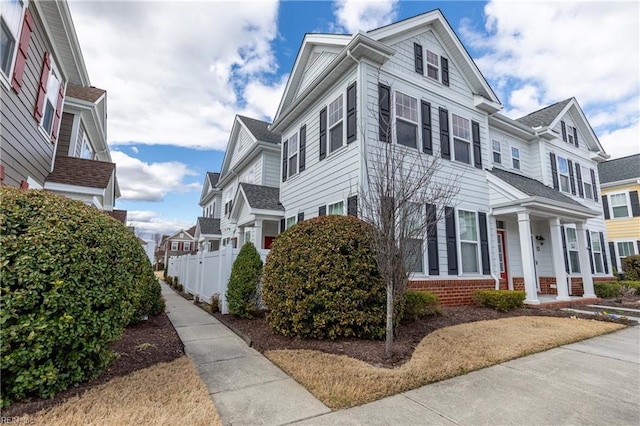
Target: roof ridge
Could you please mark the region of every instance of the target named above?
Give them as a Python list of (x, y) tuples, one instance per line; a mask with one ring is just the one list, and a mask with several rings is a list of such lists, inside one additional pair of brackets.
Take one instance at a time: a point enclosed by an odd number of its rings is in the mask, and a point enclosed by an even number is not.
[(559, 104), (570, 101), (573, 97), (560, 101), (558, 101), (554, 103), (544, 107), (531, 112), (516, 119), (517, 120), (540, 112), (553, 107)]

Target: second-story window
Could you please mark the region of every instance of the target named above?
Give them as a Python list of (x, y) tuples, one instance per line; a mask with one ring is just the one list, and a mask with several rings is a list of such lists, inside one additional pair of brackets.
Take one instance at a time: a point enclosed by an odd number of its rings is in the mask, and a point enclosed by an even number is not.
[(493, 158), (493, 162), (497, 164), (501, 164), (501, 145), (499, 141), (493, 140), (492, 143)]
[(610, 194), (609, 196), (612, 213), (612, 218), (620, 218), (629, 217), (629, 210), (628, 206), (627, 193)]
[(288, 176), (292, 176), (296, 174), (298, 170), (298, 133), (295, 133), (289, 138), (288, 143)]
[(521, 166), (520, 165), (520, 153), (519, 149), (515, 147), (511, 147), (512, 165), (514, 169), (520, 170)]
[(11, 68), (14, 57), (16, 51), (23, 11), (23, 2), (17, 0), (1, 1), (0, 28), (0, 38), (1, 42), (0, 57), (0, 68), (7, 79), (11, 78)]
[(92, 148), (86, 135), (83, 139), (82, 145), (82, 149), (81, 158), (86, 159), (93, 159), (94, 155), (93, 149)]
[(396, 122), (396, 139), (397, 143), (408, 147), (417, 148), (418, 111), (417, 110), (417, 99), (404, 94), (400, 92), (396, 92), (395, 109), (397, 119)]
[(454, 141), (454, 150), (455, 160), (469, 164), (471, 163), (471, 137), (470, 120), (459, 116), (455, 114), (452, 114), (452, 126)]
[(583, 183), (584, 193), (585, 198), (589, 199), (593, 199), (594, 195), (593, 194), (593, 190), (592, 183), (589, 178), (591, 172), (590, 169), (580, 166), (578, 167), (581, 167), (581, 174)]
[(328, 110), (330, 146), (330, 153), (343, 146), (343, 98), (340, 94), (339, 97), (329, 104)]
[(427, 68), (427, 76), (435, 80), (439, 81), (439, 57), (436, 53), (426, 50)]
[(60, 87), (60, 78), (56, 67), (53, 61), (51, 61), (51, 72), (47, 81), (47, 88), (44, 109), (44, 114), (42, 120), (41, 125), (48, 134), (52, 134), (54, 117), (56, 110), (57, 103)]
[(573, 126), (567, 124), (566, 127), (567, 142), (574, 146), (575, 143), (574, 134), (575, 130)]
[(570, 187), (569, 185), (570, 179), (568, 163), (566, 158), (561, 157), (557, 157), (559, 179), (560, 183), (560, 188), (562, 192), (570, 193)]

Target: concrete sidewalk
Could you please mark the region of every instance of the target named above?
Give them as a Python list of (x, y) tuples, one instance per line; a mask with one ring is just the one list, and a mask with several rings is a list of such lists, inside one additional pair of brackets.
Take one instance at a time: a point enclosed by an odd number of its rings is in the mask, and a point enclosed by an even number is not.
[(246, 343), (215, 318), (180, 296), (163, 283), (162, 294), (166, 301), (167, 314), (184, 344), (186, 353), (195, 365), (200, 376), (207, 387), (222, 421), (226, 425), (279, 425), (298, 421), (331, 412), (328, 408), (306, 390), (258, 352), (248, 347)]

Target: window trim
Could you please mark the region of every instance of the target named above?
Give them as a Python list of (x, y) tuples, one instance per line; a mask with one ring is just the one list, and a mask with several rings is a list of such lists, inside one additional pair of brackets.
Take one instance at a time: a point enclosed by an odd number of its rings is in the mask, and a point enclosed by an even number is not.
[[(462, 115), (459, 115), (453, 112), (450, 112), (450, 131), (452, 143), (452, 154), (453, 160), (463, 164), (474, 165), (473, 145), (472, 130), (472, 120)], [(461, 137), (455, 135), (455, 127), (453, 118), (454, 116), (467, 121), (468, 125), (468, 135), (469, 139), (464, 139)], [(456, 151), (456, 140), (468, 144), (469, 162), (462, 161), (457, 158)]]
[[(326, 211), (326, 215), (346, 215), (345, 208), (345, 203), (343, 199), (341, 199), (334, 202), (328, 203), (327, 204)], [(338, 204), (342, 204), (342, 213), (338, 214), (334, 213), (331, 213), (331, 207), (336, 205)]]
[[(395, 130), (395, 134), (394, 143), (399, 146), (404, 146), (404, 147), (418, 150), (421, 143), (420, 138), (418, 134), (419, 122), (419, 115), (420, 117), (418, 102), (418, 98), (414, 97), (396, 89), (393, 94), (393, 117), (396, 121)], [(398, 136), (398, 129), (397, 120), (400, 120), (411, 125), (415, 126), (415, 147), (399, 143)], [(416, 121), (412, 121), (411, 117), (407, 118), (399, 115), (398, 112), (398, 94), (406, 97), (414, 101), (416, 106), (415, 111), (415, 115)], [(400, 106), (405, 107), (405, 104)], [(412, 106), (409, 106), (410, 111)]]
[(569, 145), (575, 146), (574, 133), (575, 126), (573, 126), (565, 122), (565, 129), (567, 138), (566, 143), (571, 144)]
[[(297, 175), (299, 172), (299, 153), (300, 149), (299, 144), (299, 135), (297, 131), (292, 133), (290, 137), (286, 139), (287, 145), (288, 143), (287, 150), (287, 179)], [(292, 173), (291, 161), (295, 156), (296, 165), (296, 169), (295, 173)], [(296, 144), (296, 148), (292, 155), (291, 150), (292, 142), (295, 138)]]
[[(286, 230), (293, 226), (297, 223), (297, 215), (293, 215), (293, 216), (286, 217), (285, 222), (285, 230)], [(291, 224), (289, 224), (291, 219), (293, 220)]]
[(170, 251), (178, 251), (179, 243), (176, 241), (171, 241), (171, 247)]
[[(580, 259), (578, 241), (577, 228), (570, 226), (565, 226), (566, 247), (569, 264), (570, 275), (577, 275), (581, 274), (581, 271), (583, 267), (580, 263)], [(574, 252), (577, 254), (578, 270), (574, 271), (571, 259), (571, 253)], [(570, 246), (569, 233), (570, 229), (574, 234), (575, 238), (575, 242), (576, 248), (571, 250)]]
[[(425, 61), (425, 76), (431, 80), (441, 83), (440, 78), (441, 76), (440, 55), (428, 49), (425, 49), (425, 53), (424, 57)], [(435, 65), (429, 61), (429, 54), (435, 55), (436, 59)], [(429, 76), (429, 69), (430, 67), (436, 71), (436, 77)]]
[(183, 242), (183, 251), (191, 251), (191, 242), (187, 241)]
[[(584, 199), (589, 200), (594, 200), (594, 190), (592, 182), (590, 177), (591, 173), (591, 169), (580, 164), (580, 169), (582, 179), (583, 187), (583, 191)], [(587, 184), (590, 189), (589, 194), (587, 194)], [(588, 173), (585, 173), (585, 169), (586, 171)]]
[[(456, 216), (456, 229), (457, 233), (456, 237), (457, 241), (458, 261), (458, 276), (482, 276), (482, 263), (481, 256), (482, 256), (480, 248), (480, 228), (478, 211), (468, 210), (464, 208), (460, 208), (455, 210)], [(476, 233), (476, 238), (475, 242), (471, 240), (464, 240), (462, 239), (460, 223), (460, 212), (472, 213), (475, 217)], [(475, 244), (476, 248), (476, 272), (463, 272), (462, 247), (462, 243), (469, 244)]]
[[(629, 191), (620, 191), (622, 192), (608, 193), (606, 195), (608, 198), (608, 204), (610, 215), (611, 220), (628, 219), (632, 217), (630, 197), (629, 196)], [(612, 196), (617, 195), (625, 195), (625, 206), (627, 209), (627, 215), (623, 216), (615, 217), (614, 214), (614, 207), (612, 200)], [(622, 207), (621, 203), (620, 205), (615, 206), (616, 207)]]
[[(339, 95), (327, 104), (327, 145), (328, 154), (330, 155), (335, 152), (339, 151), (342, 147), (346, 146), (346, 142), (345, 109), (345, 105), (343, 93), (340, 93)], [(335, 148), (336, 149), (332, 148), (332, 130), (340, 125), (342, 123), (342, 142), (340, 146)], [(338, 101), (340, 101), (340, 108), (341, 112), (340, 117), (337, 121), (332, 124), (331, 123), (332, 116), (331, 111), (331, 105)]]
[(637, 249), (637, 245), (636, 240), (630, 239), (618, 239), (614, 240), (616, 252), (616, 261), (617, 269), (618, 273), (624, 273), (623, 266), (623, 259), (629, 255), (622, 256), (621, 256), (619, 244), (630, 244), (632, 248), (632, 252), (630, 255), (634, 255), (639, 254)]
[(10, 90), (12, 85), (11, 82), (15, 68), (16, 60), (21, 40), (25, 17), (26, 12), (28, 8), (29, 0), (19, 0), (22, 4), (22, 9), (18, 21), (16, 34), (11, 33), (11, 29), (2, 16), (0, 14), (0, 25), (4, 24), (4, 25), (11, 34), (13, 36), (15, 36), (14, 43), (8, 65), (8, 75), (5, 75), (4, 71), (0, 66), (0, 80), (5, 85), (7, 90)]
[[(559, 191), (570, 195), (572, 194), (571, 189), (571, 173), (569, 170), (569, 159), (558, 155), (556, 155), (556, 160), (558, 179)], [(562, 173), (560, 167), (560, 161), (561, 159), (566, 162), (567, 170), (566, 174)], [(566, 181), (567, 185), (566, 192), (563, 188), (562, 182), (562, 177), (566, 177)]]
[[(502, 155), (501, 148), (502, 146), (500, 141), (493, 139), (492, 140), (492, 163), (494, 164), (498, 164), (502, 165)], [(496, 161), (496, 153), (498, 157), (498, 161)], [(498, 150), (496, 152), (496, 145), (497, 143), (497, 148)]]
[[(599, 231), (589, 231), (590, 235), (591, 245), (591, 253), (593, 261), (594, 269), (594, 274), (604, 274), (604, 261), (603, 252), (604, 248), (601, 246), (600, 235)], [(596, 261), (596, 256), (598, 253), (600, 256), (600, 261), (601, 271), (598, 271), (598, 264)], [(595, 247), (596, 243), (599, 246), (600, 250), (596, 250)]]
[[(520, 148), (513, 146), (510, 147), (512, 163), (511, 165), (512, 169), (519, 170), (521, 170), (521, 163)], [(517, 156), (513, 154), (517, 152)], [(516, 160), (517, 162), (517, 168), (516, 165)]]

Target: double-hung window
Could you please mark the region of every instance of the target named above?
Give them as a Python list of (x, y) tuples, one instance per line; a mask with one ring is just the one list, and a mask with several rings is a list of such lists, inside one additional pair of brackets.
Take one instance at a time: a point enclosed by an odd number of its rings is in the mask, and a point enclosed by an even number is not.
[(631, 256), (635, 254), (634, 245), (634, 241), (623, 241), (621, 242), (617, 242), (618, 260), (619, 270), (623, 270), (624, 265), (623, 261), (627, 256)]
[(298, 137), (298, 133), (294, 133), (288, 140), (288, 168), (287, 172), (289, 177), (295, 175), (298, 170), (298, 144), (299, 140)]
[(567, 142), (572, 145), (576, 144), (575, 143), (574, 136), (574, 127), (570, 125), (567, 124), (566, 127)]
[(395, 106), (396, 108), (396, 137), (397, 143), (408, 147), (417, 148), (418, 111), (417, 108), (417, 99), (404, 94), (400, 92), (396, 92)]
[(493, 162), (493, 163), (500, 164), (501, 164), (501, 144), (499, 141), (493, 140), (492, 141)]
[(591, 244), (595, 270), (596, 273), (603, 273), (603, 260), (601, 243), (599, 233), (597, 232), (591, 232)]
[(560, 188), (562, 192), (570, 193), (570, 187), (569, 185), (570, 179), (568, 163), (567, 159), (559, 156), (557, 157), (558, 171), (560, 184)]
[(471, 127), (470, 120), (452, 113), (452, 123), (454, 146), (454, 150), (455, 160), (469, 164), (471, 164)]
[(458, 222), (460, 245), (460, 254), (462, 265), (462, 273), (479, 273), (479, 258), (478, 253), (479, 239), (479, 235), (477, 223), (477, 216), (476, 212), (460, 210), (458, 212)]
[(513, 147), (511, 147), (512, 167), (515, 169), (520, 170), (521, 165), (520, 164), (520, 153), (519, 148)]
[(405, 243), (405, 251), (404, 256), (405, 266), (409, 272), (415, 272), (413, 273), (423, 272), (423, 237), (420, 232), (423, 228), (424, 220), (424, 211), (421, 204), (415, 203), (408, 203), (403, 210), (403, 219)]
[(332, 152), (342, 147), (343, 143), (343, 97), (341, 93), (339, 97), (329, 104), (328, 110), (329, 122), (330, 150)]
[(9, 80), (12, 66), (17, 48), (24, 8), (24, 3), (20, 0), (2, 0), (0, 8), (0, 68), (5, 77)]
[(328, 205), (328, 214), (331, 215), (344, 215), (344, 201), (341, 201)]
[(183, 251), (190, 251), (190, 242), (184, 242), (183, 245)]
[(295, 216), (291, 216), (286, 219), (286, 230), (294, 225), (295, 225), (296, 221), (296, 216), (294, 215)]
[(83, 139), (82, 146), (81, 158), (86, 159), (93, 159), (94, 153), (92, 148), (86, 135)]
[(171, 243), (171, 251), (177, 251), (178, 249), (178, 242), (174, 242), (176, 241), (172, 242)]
[(580, 266), (578, 248), (576, 230), (575, 228), (566, 228), (566, 233), (567, 247), (569, 258), (570, 267), (571, 273), (580, 273)]
[(427, 76), (439, 82), (439, 55), (426, 49), (427, 69)]
[(53, 129), (53, 124), (57, 103), (61, 83), (57, 68), (53, 60), (51, 60), (51, 69), (49, 77), (47, 81), (47, 90), (44, 105), (44, 112), (41, 124), (42, 128), (50, 135)]
[(580, 166), (581, 168), (581, 175), (583, 183), (584, 193), (585, 198), (589, 199), (593, 199), (593, 189), (591, 180), (589, 180), (589, 176), (591, 172), (590, 169)]
[(620, 218), (629, 217), (629, 211), (627, 195), (626, 193), (610, 194), (609, 197), (612, 213), (612, 218)]

